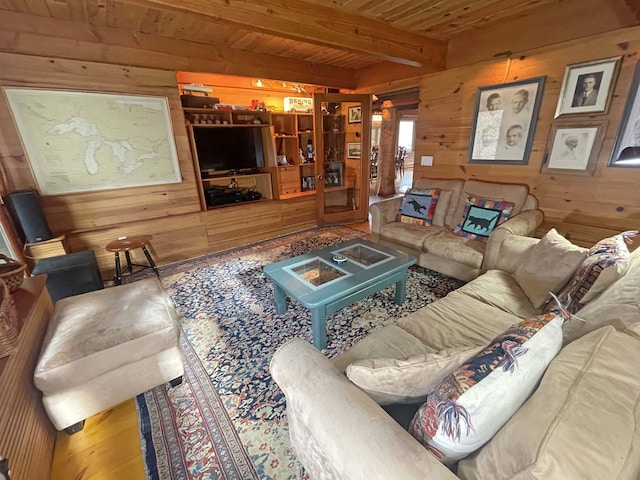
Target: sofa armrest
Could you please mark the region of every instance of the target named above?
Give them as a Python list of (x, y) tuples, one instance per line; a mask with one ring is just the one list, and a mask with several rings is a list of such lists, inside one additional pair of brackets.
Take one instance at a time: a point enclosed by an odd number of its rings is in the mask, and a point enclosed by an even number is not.
[(370, 206), (371, 220), (371, 233), (375, 236), (379, 235), (382, 226), (388, 223), (395, 221), (395, 217), (400, 207), (402, 201), (402, 197), (395, 197), (387, 199), (375, 203)]
[(490, 269), (495, 268), (499, 255), (501, 255), (500, 249), (505, 238), (509, 236), (516, 235), (526, 237), (532, 237), (539, 226), (542, 222), (544, 217), (543, 213), (538, 209), (523, 211), (503, 223), (494, 229), (489, 237), (485, 251), (481, 268), (481, 274)]
[(367, 395), (353, 384), (333, 366), (331, 362), (309, 343), (301, 339), (294, 339), (278, 349), (270, 364), (271, 374), (285, 394), (291, 441), (299, 459), (313, 479), (343, 479), (392, 478), (397, 480), (423, 478), (434, 480), (457, 479), (455, 475), (406, 431)]

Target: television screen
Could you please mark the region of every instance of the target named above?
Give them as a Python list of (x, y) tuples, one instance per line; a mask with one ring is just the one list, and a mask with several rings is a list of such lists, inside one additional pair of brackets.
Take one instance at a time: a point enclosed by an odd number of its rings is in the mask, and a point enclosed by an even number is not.
[(206, 173), (218, 172), (222, 173), (231, 170), (244, 170), (260, 168), (264, 168), (264, 156), (261, 127), (210, 127), (193, 125), (193, 131), (194, 141), (201, 172)]

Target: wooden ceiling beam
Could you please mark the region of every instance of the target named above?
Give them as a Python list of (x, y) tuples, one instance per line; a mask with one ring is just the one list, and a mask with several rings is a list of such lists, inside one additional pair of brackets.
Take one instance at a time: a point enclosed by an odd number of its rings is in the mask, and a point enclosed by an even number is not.
[(253, 0), (249, 1), (209, 0), (205, 1), (199, 0), (129, 0), (129, 3), (166, 11), (187, 12), (205, 17), (221, 24), (231, 24), (250, 30), (322, 46), (332, 47), (397, 63), (426, 68), (433, 72), (445, 69), (446, 43), (423, 35), (396, 27), (387, 22), (362, 16), (344, 9), (308, 3), (301, 0)]
[(342, 88), (355, 88), (355, 71), (351, 69), (256, 53), (182, 40), (170, 39), (156, 35), (138, 33), (117, 28), (79, 23), (0, 10), (0, 24), (4, 25), (0, 35), (0, 51), (13, 53), (119, 64), (178, 71), (187, 71), (245, 76), (251, 76)]

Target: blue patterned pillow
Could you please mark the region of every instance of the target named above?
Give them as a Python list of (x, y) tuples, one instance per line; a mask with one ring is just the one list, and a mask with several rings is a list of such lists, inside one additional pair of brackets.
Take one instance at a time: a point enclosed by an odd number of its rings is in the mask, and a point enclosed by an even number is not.
[(413, 189), (409, 189), (405, 194), (400, 208), (396, 216), (396, 221), (420, 225), (432, 225), (438, 200), (440, 195), (440, 189), (431, 189), (427, 190)]
[(452, 232), (456, 235), (470, 238), (475, 240), (486, 241), (495, 227), (502, 223), (508, 219), (515, 205), (510, 202), (489, 200), (468, 196), (461, 219)]

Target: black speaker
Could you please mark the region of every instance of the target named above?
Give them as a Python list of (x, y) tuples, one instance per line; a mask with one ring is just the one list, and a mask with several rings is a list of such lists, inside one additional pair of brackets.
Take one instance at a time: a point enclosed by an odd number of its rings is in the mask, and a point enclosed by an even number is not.
[(27, 243), (34, 243), (51, 239), (52, 236), (40, 205), (38, 192), (34, 191), (19, 191), (8, 194), (8, 204), (19, 232)]

